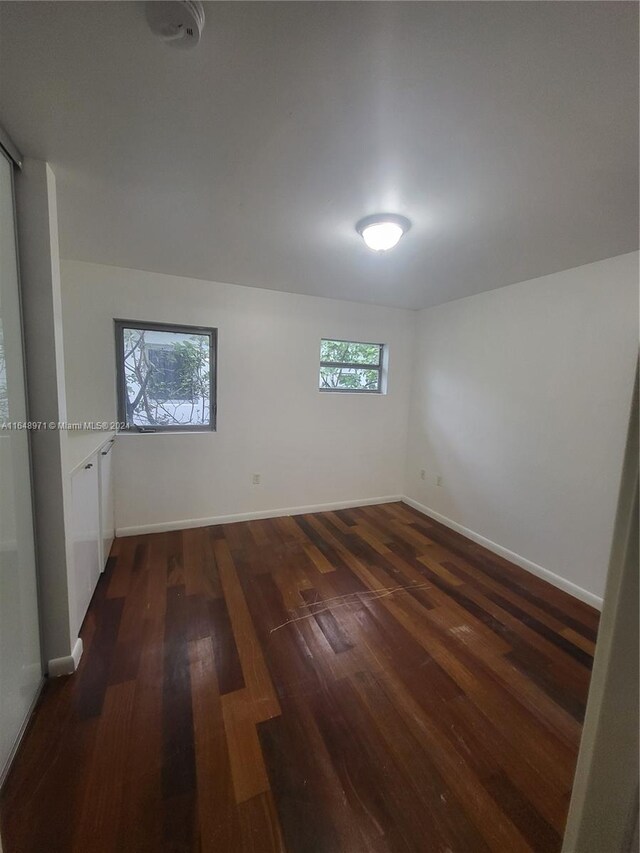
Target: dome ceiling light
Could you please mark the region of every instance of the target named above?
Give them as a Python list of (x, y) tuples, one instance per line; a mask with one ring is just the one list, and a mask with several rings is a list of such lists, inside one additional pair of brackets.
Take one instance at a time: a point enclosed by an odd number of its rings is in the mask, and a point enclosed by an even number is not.
[(356, 230), (362, 237), (368, 248), (379, 253), (387, 251), (395, 247), (403, 235), (412, 225), (409, 219), (399, 214), (386, 214), (376, 214), (365, 217), (356, 224)]
[(150, 1), (145, 4), (147, 21), (153, 33), (157, 36), (166, 44), (172, 47), (187, 50), (197, 46), (200, 40), (205, 20), (204, 6), (200, 0), (157, 0)]

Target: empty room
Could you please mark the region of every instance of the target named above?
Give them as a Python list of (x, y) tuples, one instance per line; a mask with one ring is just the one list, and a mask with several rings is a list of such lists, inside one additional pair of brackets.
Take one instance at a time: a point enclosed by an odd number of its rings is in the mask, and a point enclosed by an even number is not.
[(638, 685), (639, 5), (634, 2), (394, 2), (0, 1), (0, 853), (638, 853)]

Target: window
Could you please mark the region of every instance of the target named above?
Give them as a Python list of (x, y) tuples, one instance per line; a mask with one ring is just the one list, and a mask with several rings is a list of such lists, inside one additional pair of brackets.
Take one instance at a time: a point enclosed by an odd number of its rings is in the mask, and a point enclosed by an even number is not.
[(215, 430), (215, 389), (216, 329), (115, 320), (119, 420), (126, 424), (126, 429), (136, 431)]
[(319, 386), (320, 391), (354, 392), (361, 393), (382, 393), (382, 382), (384, 345), (378, 344), (322, 339), (321, 344)]

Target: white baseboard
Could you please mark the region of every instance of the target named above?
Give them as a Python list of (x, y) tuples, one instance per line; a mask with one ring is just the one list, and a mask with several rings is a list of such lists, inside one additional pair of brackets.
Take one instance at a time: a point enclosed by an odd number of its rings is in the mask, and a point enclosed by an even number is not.
[(427, 516), (454, 530), (491, 551), (550, 583), (600, 611), (602, 609), (603, 599), (520, 555), (507, 549), (420, 503), (404, 495), (402, 501)]
[(71, 655), (53, 659), (48, 662), (47, 670), (50, 678), (57, 677), (74, 673), (78, 666), (83, 652), (83, 643), (81, 638), (77, 638), (72, 651)]
[(115, 536), (119, 537), (177, 530), (252, 520), (328, 511), (403, 501), (402, 496), (398, 495), (334, 502), (330, 503), (241, 513), (205, 518), (191, 519), (127, 527), (117, 527)]

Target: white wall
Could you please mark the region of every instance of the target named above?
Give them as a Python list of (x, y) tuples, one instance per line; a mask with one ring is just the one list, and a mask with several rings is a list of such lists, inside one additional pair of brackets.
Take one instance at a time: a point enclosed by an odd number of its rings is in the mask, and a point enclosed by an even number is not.
[[(594, 604), (603, 595), (620, 478), (638, 344), (638, 253), (633, 253), (419, 311), (407, 461), (406, 494), (420, 504), (517, 555), (530, 568), (542, 567), (568, 582), (565, 586)], [(435, 485), (439, 474), (444, 484)]]
[[(369, 500), (402, 494), (465, 531), (494, 543), (517, 561), (597, 605), (603, 595), (637, 348), (638, 260), (637, 252), (474, 296), (417, 313), (70, 261), (62, 261), (64, 331), (69, 421), (116, 419), (113, 317), (212, 326), (219, 329), (218, 428), (217, 433), (122, 435), (116, 450), (116, 523), (120, 532), (248, 513)], [(316, 391), (319, 340), (324, 336), (388, 342), (391, 360), (387, 396), (326, 395)], [(260, 487), (250, 483), (254, 472), (262, 475)], [(415, 376), (410, 405), (411, 368)], [(417, 324), (415, 352), (411, 341)]]
[[(216, 433), (125, 435), (118, 439), (116, 450), (116, 522), (118, 530), (184, 522), (242, 513), (397, 496), (403, 492), (414, 313), (406, 311), (63, 260), (62, 265), (64, 329), (69, 421), (110, 421), (116, 418), (115, 365), (113, 318), (212, 326), (218, 328), (218, 428)], [(384, 342), (390, 347), (387, 395), (325, 394), (317, 390), (320, 337)], [(262, 485), (252, 486), (251, 473), (261, 473)]]
[[(27, 378), (29, 419), (33, 421), (58, 422), (66, 420), (65, 384), (56, 186), (54, 173), (46, 162), (27, 158), (16, 176), (16, 197)], [(30, 435), (34, 491), (34, 502), (43, 652), (47, 662), (70, 658), (78, 637), (70, 632), (70, 615), (75, 607), (73, 575), (65, 521), (68, 517), (70, 496), (63, 468), (68, 436), (62, 430), (33, 430)]]

